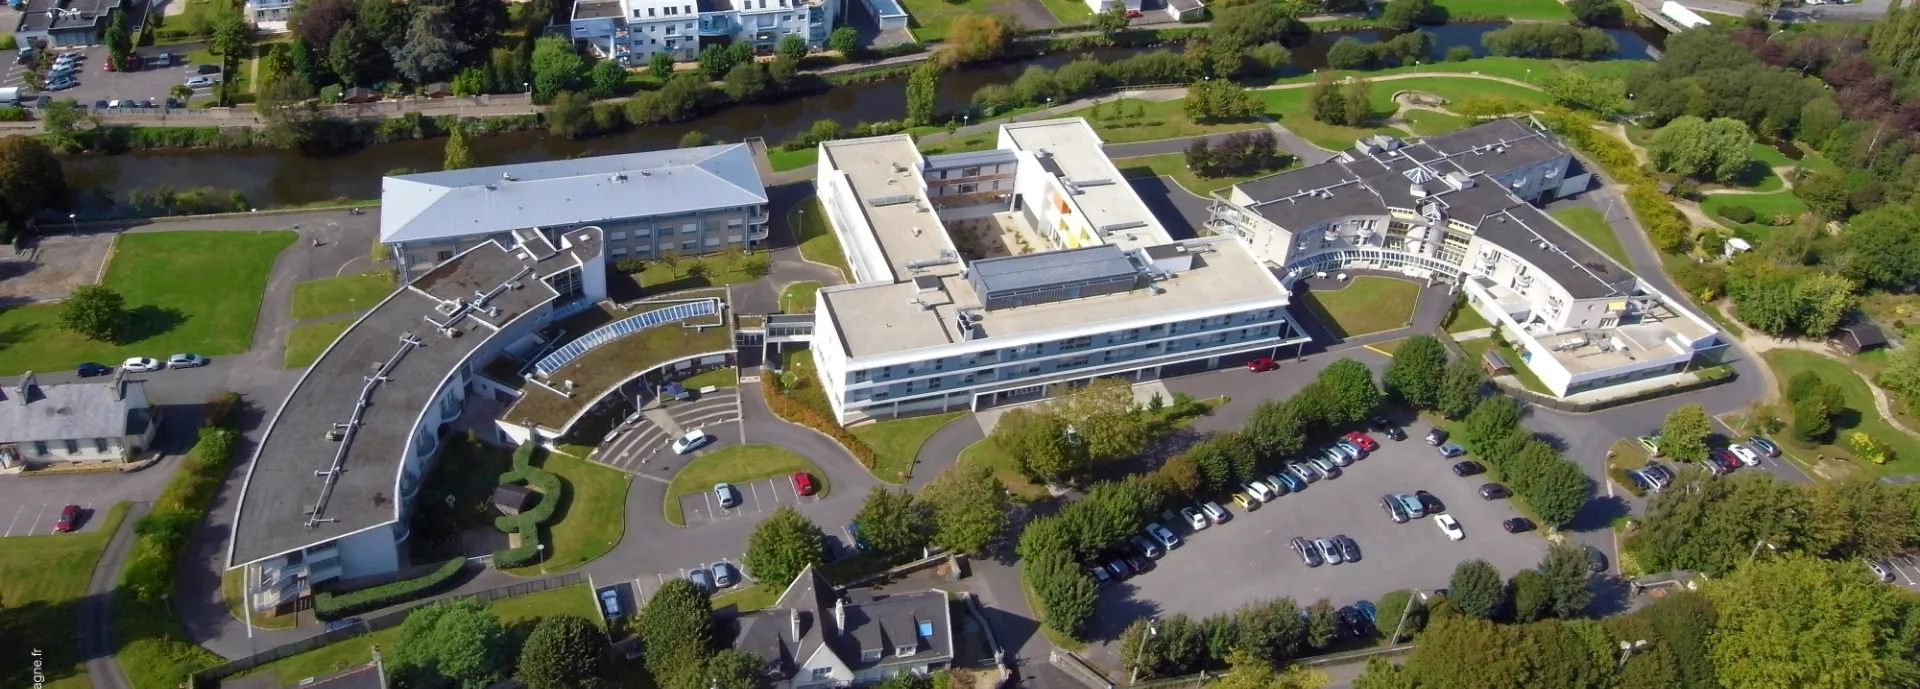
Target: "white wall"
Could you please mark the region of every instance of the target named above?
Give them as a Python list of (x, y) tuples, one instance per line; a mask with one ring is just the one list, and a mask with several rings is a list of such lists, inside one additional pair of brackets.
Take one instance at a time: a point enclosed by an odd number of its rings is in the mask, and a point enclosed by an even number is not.
[(384, 525), (353, 534), (334, 541), (340, 555), (342, 578), (348, 579), (392, 573), (399, 570), (399, 548), (395, 541), (395, 534), (392, 528)]

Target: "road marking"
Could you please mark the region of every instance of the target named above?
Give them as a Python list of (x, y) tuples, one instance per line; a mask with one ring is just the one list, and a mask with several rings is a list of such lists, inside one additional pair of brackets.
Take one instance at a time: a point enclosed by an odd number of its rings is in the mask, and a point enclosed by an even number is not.
[(11, 521), (7, 530), (3, 537), (10, 537), (18, 521), (20, 514), (26, 509), (27, 505), (21, 505), (16, 511), (16, 513)]
[(40, 509), (35, 518), (33, 523), (26, 535), (33, 535), (43, 521), (44, 514), (48, 505), (42, 504)]
[(1908, 585), (1911, 585), (1915, 584), (1915, 580), (1901, 567), (1897, 561), (1889, 559), (1888, 564), (1901, 574), (1907, 581)]

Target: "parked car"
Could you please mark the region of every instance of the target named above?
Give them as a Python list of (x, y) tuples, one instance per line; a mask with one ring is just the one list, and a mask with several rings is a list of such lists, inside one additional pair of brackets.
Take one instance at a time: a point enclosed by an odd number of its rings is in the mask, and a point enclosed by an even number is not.
[(1145, 530), (1153, 539), (1169, 550), (1176, 548), (1181, 544), (1181, 540), (1169, 529), (1158, 523), (1154, 522), (1146, 525)]
[(1476, 475), (1485, 472), (1485, 467), (1478, 463), (1470, 460), (1456, 463), (1451, 468), (1452, 472), (1457, 476), (1464, 477)]
[(1465, 538), (1463, 527), (1449, 514), (1437, 514), (1432, 517), (1438, 527), (1446, 535), (1449, 540), (1459, 541)]
[(737, 506), (741, 500), (740, 492), (727, 482), (715, 483), (711, 490), (722, 508), (731, 508)]
[(1382, 497), (1380, 504), (1395, 524), (1406, 523), (1413, 515), (1409, 514), (1397, 496), (1389, 494)]
[(158, 68), (170, 67), (174, 62), (174, 57), (173, 53), (163, 52), (154, 56), (150, 59), (151, 67)]
[(1324, 457), (1316, 457), (1308, 460), (1309, 465), (1315, 468), (1328, 479), (1335, 479), (1340, 477), (1342, 472), (1338, 464), (1331, 459)]
[(102, 364), (94, 362), (86, 362), (79, 364), (76, 368), (76, 375), (83, 378), (100, 376), (112, 374), (114, 370), (112, 367)]
[(797, 495), (804, 496), (813, 496), (817, 491), (817, 485), (809, 473), (804, 471), (797, 471), (790, 475), (791, 483)]
[(1372, 601), (1362, 600), (1355, 603), (1354, 607), (1361, 613), (1370, 625), (1377, 625), (1377, 608)]
[(1320, 480), (1321, 476), (1317, 471), (1304, 462), (1298, 461), (1288, 462), (1286, 467), (1288, 471), (1306, 483), (1311, 483)]
[(1636, 441), (1646, 452), (1655, 457), (1660, 456), (1660, 439), (1657, 434), (1637, 437)]
[(1884, 582), (1894, 582), (1894, 575), (1890, 568), (1884, 563), (1873, 560), (1864, 560), (1870, 572), (1877, 578)]
[(1291, 484), (1277, 475), (1269, 475), (1263, 478), (1258, 478), (1254, 480), (1266, 486), (1273, 496), (1273, 500), (1292, 492)]
[(723, 588), (732, 587), (737, 581), (737, 577), (733, 566), (726, 562), (714, 562), (711, 567), (715, 587)]
[(1439, 445), (1438, 451), (1443, 458), (1451, 458), (1461, 456), (1467, 453), (1465, 449), (1459, 445), (1449, 442)]
[(1222, 524), (1231, 519), (1231, 514), (1216, 502), (1210, 501), (1198, 503), (1199, 509), (1212, 521), (1217, 524)]
[(1256, 373), (1270, 371), (1276, 369), (1277, 365), (1273, 359), (1269, 357), (1260, 357), (1249, 361), (1247, 365), (1248, 370)]
[(1268, 502), (1278, 497), (1277, 493), (1263, 481), (1257, 479), (1244, 482), (1243, 487), (1251, 497), (1260, 502)]
[(1710, 453), (1710, 458), (1718, 463), (1730, 472), (1737, 469), (1742, 466), (1739, 460), (1734, 457), (1732, 453), (1725, 450), (1715, 450)]
[(1529, 519), (1518, 517), (1503, 520), (1502, 525), (1503, 529), (1510, 533), (1520, 533), (1532, 530), (1535, 526)]
[(1383, 417), (1373, 417), (1370, 421), (1371, 427), (1375, 430), (1395, 441), (1403, 441), (1406, 437), (1405, 432), (1398, 426), (1392, 423), (1387, 419)]
[(81, 514), (81, 506), (74, 504), (68, 504), (61, 509), (54, 528), (56, 532), (64, 533), (73, 531), (78, 525)]
[(1438, 427), (1433, 427), (1425, 437), (1426, 442), (1431, 446), (1439, 446), (1446, 442), (1449, 436), (1448, 432)]
[(197, 354), (185, 353), (177, 353), (169, 356), (167, 364), (169, 368), (179, 369), (184, 368), (192, 368), (205, 366), (209, 364), (210, 360)]
[(1245, 511), (1250, 511), (1257, 510), (1261, 504), (1260, 500), (1252, 497), (1246, 492), (1240, 492), (1232, 495), (1231, 502)]
[(130, 372), (148, 372), (161, 370), (164, 366), (161, 362), (152, 358), (144, 357), (133, 357), (124, 361), (122, 365), (122, 369)]
[(1192, 530), (1197, 531), (1206, 529), (1210, 524), (1209, 519), (1193, 506), (1180, 508), (1180, 513)]
[(1652, 479), (1642, 471), (1634, 470), (1629, 470), (1624, 472), (1628, 479), (1633, 483), (1635, 487), (1642, 491), (1657, 491), (1656, 485)]
[(48, 79), (45, 84), (45, 91), (59, 91), (68, 89), (77, 86), (78, 82), (72, 77), (62, 76)]
[(220, 73), (221, 69), (219, 65), (215, 64), (203, 64), (188, 67), (187, 72), (191, 74), (208, 75)]
[(1729, 447), (1731, 454), (1743, 464), (1750, 467), (1760, 465), (1760, 456), (1755, 450), (1744, 444), (1734, 444)]
[(1765, 437), (1756, 435), (1748, 438), (1747, 443), (1751, 445), (1765, 455), (1769, 457), (1778, 457), (1781, 453), (1779, 446), (1769, 439)]
[(1511, 492), (1508, 488), (1501, 484), (1497, 483), (1486, 483), (1479, 490), (1479, 495), (1485, 500), (1493, 500), (1502, 499), (1510, 496)]
[(364, 624), (363, 618), (353, 617), (329, 621), (325, 626), (324, 631), (329, 632), (354, 626)]
[(1340, 550), (1343, 558), (1347, 562), (1355, 562), (1361, 560), (1361, 554), (1357, 542), (1343, 534), (1333, 536), (1333, 541)]
[(95, 110), (104, 110), (109, 108), (109, 101), (105, 100), (96, 100), (92, 107)]
[(1417, 501), (1421, 508), (1422, 513), (1428, 515), (1441, 513), (1446, 511), (1444, 503), (1435, 496), (1428, 492), (1423, 490), (1418, 490), (1412, 495)]
[(1350, 431), (1344, 436), (1346, 441), (1351, 442), (1364, 452), (1372, 452), (1377, 450), (1380, 445), (1369, 436), (1359, 431)]
[(1116, 556), (1105, 561), (1101, 566), (1107, 569), (1115, 582), (1123, 581), (1131, 577), (1134, 572), (1124, 560)]
[(1134, 535), (1129, 540), (1132, 546), (1150, 559), (1158, 559), (1164, 555), (1165, 551), (1161, 544), (1157, 543), (1155, 539), (1140, 535)]
[(672, 449), (675, 454), (684, 455), (715, 441), (715, 437), (702, 430), (696, 429), (688, 432), (673, 443)]
[(1295, 537), (1291, 540), (1290, 545), (1302, 559), (1304, 564), (1309, 567), (1319, 567), (1324, 561), (1318, 548), (1302, 537)]
[(1114, 582), (1112, 573), (1102, 564), (1095, 564), (1087, 568), (1089, 573), (1096, 582), (1096, 586), (1104, 586)]
[(1128, 547), (1121, 552), (1121, 559), (1131, 571), (1134, 574), (1142, 574), (1149, 570), (1152, 566), (1148, 559), (1138, 552)]
[(612, 589), (607, 589), (600, 592), (600, 599), (604, 612), (608, 618), (618, 618), (622, 616), (622, 612), (617, 591)]
[(190, 88), (210, 88), (215, 82), (215, 78), (208, 76), (193, 76), (185, 80), (184, 84)]
[(1586, 548), (1589, 559), (1589, 570), (1596, 573), (1606, 572), (1609, 567), (1609, 562), (1607, 556), (1599, 548), (1592, 545), (1587, 545)]
[(1344, 558), (1341, 551), (1337, 545), (1330, 539), (1322, 537), (1314, 540), (1313, 544), (1320, 552), (1322, 556), (1329, 565), (1338, 565), (1344, 563)]
[(1269, 476), (1269, 480), (1276, 480), (1284, 484), (1289, 492), (1299, 492), (1307, 489), (1307, 482), (1292, 472), (1283, 469)]

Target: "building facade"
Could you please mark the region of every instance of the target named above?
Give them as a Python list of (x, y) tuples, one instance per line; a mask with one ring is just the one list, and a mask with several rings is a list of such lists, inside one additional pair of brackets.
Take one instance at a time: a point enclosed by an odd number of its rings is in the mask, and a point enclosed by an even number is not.
[(668, 253), (684, 256), (760, 247), (768, 234), (767, 194), (746, 144), (720, 145), (387, 177), (383, 180), (381, 238), (406, 281), (472, 247), (493, 242), (513, 242), (512, 233), (523, 228), (539, 228), (552, 242), (573, 229), (590, 226), (602, 229), (606, 261), (628, 258), (652, 260)]
[(1209, 225), (1216, 233), (1237, 238), (1263, 261), (1278, 268), (1286, 281), (1348, 268), (1384, 269), (1418, 279), (1449, 282), (1466, 294), (1470, 306), (1504, 331), (1526, 364), (1555, 395), (1565, 396), (1624, 382), (1683, 372), (1700, 356), (1717, 357), (1725, 342), (1713, 325), (1644, 282), (1533, 205), (1586, 190), (1590, 175), (1576, 171), (1570, 153), (1532, 120), (1504, 119), (1412, 143), (1381, 135), (1365, 139), (1326, 162), (1242, 183), (1214, 196)]
[(292, 0), (248, 0), (245, 9), (248, 20), (258, 28), (268, 31), (280, 31), (285, 30), (293, 5)]
[(879, 594), (867, 589), (838, 590), (811, 566), (802, 571), (771, 607), (738, 617), (737, 649), (757, 654), (766, 664), (762, 671), (775, 689), (815, 689), (871, 685), (899, 675), (927, 676), (950, 665), (954, 658), (951, 600), (947, 592), (937, 589)]
[(138, 35), (150, 4), (143, 0), (29, 0), (19, 8), (19, 22), (13, 32), (18, 43), (23, 46), (42, 41), (53, 47), (78, 47), (100, 43), (114, 10), (124, 9), (128, 14), (129, 30)]
[(47, 385), (40, 384), (32, 373), (27, 373), (19, 383), (0, 391), (0, 471), (59, 466), (132, 461), (150, 447), (158, 427), (157, 413), (145, 393), (143, 382), (116, 375), (110, 382), (81, 382)]
[(810, 351), (840, 422), (990, 406), (1041, 398), (1103, 376), (1137, 381), (1244, 362), (1310, 339), (1288, 319), (1285, 287), (1239, 243), (1218, 238), (1174, 240), (1102, 153), (1098, 137), (1082, 119), (1003, 125), (996, 150), (924, 158), (905, 135), (822, 143), (817, 187), (830, 224), (844, 247), (856, 284), (825, 288), (818, 293)]
[(811, 49), (824, 49), (826, 41), (840, 15), (840, 0), (586, 0), (575, 3), (568, 35), (600, 55), (632, 66), (646, 65), (654, 53), (666, 53), (679, 62), (695, 59), (704, 42), (743, 42), (753, 46), (758, 54), (770, 54), (784, 37), (792, 35), (806, 40)]

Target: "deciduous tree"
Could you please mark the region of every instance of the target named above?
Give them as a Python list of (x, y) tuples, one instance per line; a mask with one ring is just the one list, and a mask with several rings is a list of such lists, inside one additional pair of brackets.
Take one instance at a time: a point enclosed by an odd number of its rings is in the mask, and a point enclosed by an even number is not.
[(459, 599), (425, 606), (412, 612), (402, 624), (397, 641), (390, 652), (390, 672), (400, 677), (413, 679), (413, 686), (457, 686), (466, 689), (482, 689), (503, 678), (513, 659), (511, 641), (495, 614), (483, 604), (474, 599)]
[(1448, 596), (1458, 611), (1469, 616), (1481, 619), (1492, 619), (1500, 610), (1507, 595), (1498, 569), (1484, 559), (1476, 559), (1458, 563), (1449, 581)]
[(596, 686), (606, 665), (610, 649), (606, 634), (587, 619), (571, 614), (558, 614), (541, 617), (523, 644), (518, 660), (517, 678), (531, 689), (571, 689)]
[(1449, 419), (1462, 419), (1478, 404), (1481, 392), (1487, 381), (1485, 373), (1476, 362), (1464, 358), (1449, 362), (1442, 372), (1433, 407), (1434, 411)]
[(829, 34), (828, 43), (828, 48), (846, 55), (850, 55), (859, 48), (859, 39), (857, 31), (849, 26), (841, 26), (836, 28)]
[(735, 65), (729, 69), (724, 78), (724, 90), (729, 97), (737, 102), (747, 102), (763, 98), (770, 94), (772, 89), (771, 81), (764, 66), (757, 62), (749, 60)]
[(712, 603), (707, 590), (685, 579), (676, 578), (665, 581), (646, 602), (636, 617), (635, 626), (641, 637), (646, 666), (651, 670), (658, 686), (673, 686), (678, 674), (698, 668), (714, 644)]
[(1004, 55), (1018, 31), (1014, 21), (1004, 16), (990, 13), (978, 12), (963, 14), (956, 18), (949, 27), (946, 43), (947, 47), (939, 53), (942, 62), (949, 65), (993, 59)]
[(443, 169), (450, 170), (470, 168), (475, 166), (475, 160), (469, 144), (469, 136), (466, 126), (457, 120), (450, 128), (448, 139), (446, 143), (443, 158)]
[(1084, 469), (1086, 465), (1085, 445), (1070, 441), (1067, 434), (1068, 422), (1058, 414), (1023, 407), (1011, 410), (1002, 415), (989, 437), (1002, 452), (1019, 459), (1024, 472), (1033, 477), (1051, 481)]
[(748, 573), (759, 580), (782, 586), (791, 581), (808, 566), (821, 564), (824, 551), (824, 538), (819, 528), (807, 518), (788, 506), (782, 506), (766, 519), (757, 524), (749, 539), (743, 562)]
[(1383, 386), (1388, 394), (1409, 405), (1423, 409), (1432, 409), (1438, 405), (1444, 369), (1448, 361), (1448, 354), (1443, 344), (1432, 335), (1418, 334), (1403, 340), (1394, 350), (1394, 355), (1382, 374)]
[(1511, 597), (1511, 617), (1514, 623), (1529, 623), (1544, 617), (1551, 609), (1551, 594), (1546, 579), (1538, 570), (1526, 569), (1516, 573), (1511, 579), (1508, 585)]
[(619, 94), (625, 87), (627, 71), (617, 60), (601, 60), (588, 70), (589, 93), (592, 97), (600, 99), (609, 98)]
[(0, 137), (0, 221), (21, 221), (45, 209), (65, 209), (68, 203), (68, 185), (60, 162), (44, 144), (32, 137), (24, 136)]
[(871, 488), (854, 520), (860, 525), (861, 537), (878, 552), (893, 556), (916, 553), (926, 545), (931, 531), (930, 516), (926, 505), (917, 502), (912, 493), (904, 491), (894, 492), (877, 485)]
[(104, 285), (81, 285), (74, 288), (66, 299), (61, 302), (57, 320), (62, 328), (96, 341), (105, 342), (115, 342), (126, 320), (123, 297), (112, 288)]
[(1551, 601), (1551, 609), (1556, 616), (1569, 619), (1582, 616), (1594, 596), (1588, 587), (1590, 559), (1585, 546), (1570, 544), (1553, 544), (1539, 568), (1547, 584)]
[(1660, 453), (1680, 461), (1697, 462), (1704, 460), (1708, 453), (1707, 439), (1712, 430), (1710, 418), (1703, 406), (1696, 404), (1687, 404), (1676, 408), (1668, 413), (1664, 419), (1660, 431)]
[(1329, 421), (1335, 425), (1347, 425), (1367, 419), (1378, 406), (1381, 394), (1374, 381), (1372, 369), (1360, 361), (1348, 358), (1343, 358), (1319, 370), (1316, 378), (1329, 392), (1334, 403), (1333, 407), (1334, 415)]
[(674, 59), (668, 52), (660, 51), (651, 54), (649, 58), (648, 71), (650, 75), (657, 79), (664, 80), (672, 76), (674, 69)]
[(732, 649), (723, 649), (703, 659), (691, 671), (678, 673), (673, 689), (764, 689), (768, 684), (765, 675), (766, 661), (754, 653)]
[(400, 75), (417, 84), (426, 84), (449, 77), (457, 69), (459, 57), (471, 48), (455, 36), (455, 27), (446, 7), (440, 4), (423, 3), (413, 11), (411, 21), (407, 27), (405, 41), (392, 51), (394, 65)]
[(1433, 11), (1433, 0), (1390, 0), (1381, 12), (1380, 21), (1384, 26), (1399, 31), (1411, 31), (1415, 25), (1424, 22)]
[(1028, 584), (1034, 591), (1043, 623), (1070, 638), (1080, 638), (1093, 616), (1097, 593), (1093, 580), (1064, 553), (1057, 553), (1036, 559), (1023, 561), (1022, 572)]
[(534, 98), (542, 103), (549, 100), (557, 93), (577, 88), (585, 69), (584, 61), (573, 48), (571, 42), (560, 36), (544, 36), (537, 41), (531, 57), (531, 63)]
[(1240, 607), (1233, 615), (1233, 627), (1235, 635), (1233, 646), (1271, 665), (1279, 665), (1299, 656), (1306, 632), (1305, 625), (1300, 617), (1301, 609), (1292, 598), (1277, 599), (1251, 602)]
[(1519, 427), (1520, 409), (1512, 398), (1502, 395), (1492, 395), (1480, 400), (1462, 422), (1461, 437), (1467, 447), (1483, 454), (1494, 441), (1513, 432)]
[(938, 61), (926, 60), (910, 74), (906, 92), (907, 121), (910, 126), (915, 126), (931, 124), (938, 93), (938, 85), (940, 66)]
[(1920, 678), (1914, 653), (1916, 612), (1914, 601), (1894, 588), (1872, 580), (1856, 562), (1829, 562), (1798, 555), (1784, 555), (1760, 560), (1738, 569), (1724, 579), (1707, 581), (1702, 589), (1713, 602), (1718, 616), (1709, 640), (1710, 655), (1722, 686), (1832, 688), (1913, 686)]
[(1324, 649), (1334, 641), (1334, 635), (1338, 625), (1335, 608), (1327, 598), (1321, 598), (1309, 606), (1306, 611), (1306, 635), (1303, 641), (1309, 646), (1316, 649)]
[(1263, 461), (1273, 462), (1300, 451), (1304, 445), (1304, 435), (1301, 421), (1297, 415), (1297, 409), (1282, 399), (1270, 398), (1259, 403), (1251, 413), (1243, 426), (1245, 438)]
[(798, 35), (790, 34), (782, 37), (777, 46), (777, 54), (796, 61), (806, 58), (809, 51), (806, 39)]
[(1009, 499), (1003, 486), (988, 467), (970, 462), (957, 462), (944, 469), (922, 491), (919, 498), (932, 509), (934, 523), (933, 542), (956, 552), (980, 554), (1007, 524)]
[(1277, 671), (1271, 661), (1259, 657), (1243, 649), (1233, 649), (1225, 658), (1229, 671), (1212, 684), (1219, 689), (1318, 689), (1328, 683), (1328, 678), (1321, 672), (1297, 666), (1289, 666)]

